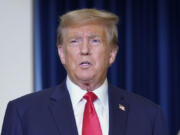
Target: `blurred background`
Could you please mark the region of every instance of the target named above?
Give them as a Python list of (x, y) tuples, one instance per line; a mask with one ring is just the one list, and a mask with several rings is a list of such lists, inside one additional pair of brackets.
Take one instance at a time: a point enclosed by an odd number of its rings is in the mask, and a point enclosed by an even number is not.
[(28, 93), (33, 92), (33, 55), (33, 0), (0, 0), (0, 134), (1, 132), (2, 124), (5, 111), (7, 104), (9, 101)]
[(177, 135), (178, 131), (180, 128), (180, 89), (180, 0), (33, 0), (16, 0), (12, 1), (8, 0), (0, 0), (0, 7), (1, 28), (0, 35), (0, 51), (1, 55), (0, 59), (1, 63), (0, 78), (0, 128), (2, 122), (6, 106), (8, 101), (28, 93), (41, 90), (48, 87), (51, 87), (63, 81), (66, 75), (65, 71), (58, 58), (56, 47), (56, 31), (59, 21), (59, 16), (70, 10), (85, 8), (95, 8), (110, 11), (116, 14), (120, 17), (119, 30), (119, 51), (115, 62), (110, 69), (108, 73), (108, 78), (111, 83), (128, 91), (134, 92), (147, 98), (160, 105), (163, 111), (171, 135)]

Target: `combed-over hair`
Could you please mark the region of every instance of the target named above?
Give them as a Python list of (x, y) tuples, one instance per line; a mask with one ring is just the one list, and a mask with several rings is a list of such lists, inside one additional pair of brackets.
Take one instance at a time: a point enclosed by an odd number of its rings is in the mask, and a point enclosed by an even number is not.
[(60, 23), (57, 30), (58, 34), (57, 35), (57, 45), (61, 45), (63, 42), (63, 29), (67, 28), (68, 27), (75, 26), (79, 26), (84, 24), (93, 23), (99, 23), (103, 25), (107, 28), (106, 34), (108, 39), (109, 44), (117, 47), (118, 41), (118, 32), (117, 28), (118, 18), (119, 20), (118, 16), (112, 13), (105, 11), (103, 11), (95, 9), (79, 9), (81, 10), (76, 10), (68, 12), (60, 17)]

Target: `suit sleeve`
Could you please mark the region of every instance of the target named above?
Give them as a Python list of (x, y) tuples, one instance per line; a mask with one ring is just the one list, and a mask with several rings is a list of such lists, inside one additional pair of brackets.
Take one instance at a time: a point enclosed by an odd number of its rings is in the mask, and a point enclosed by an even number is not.
[(168, 130), (165, 120), (163, 116), (162, 109), (161, 111), (160, 106), (157, 113), (155, 120), (154, 127), (153, 133), (154, 131), (153, 135), (169, 135), (168, 132)]
[(4, 119), (2, 130), (1, 135), (23, 135), (22, 124), (20, 117), (20, 115), (18, 113), (17, 108), (13, 102), (9, 102), (7, 107)]

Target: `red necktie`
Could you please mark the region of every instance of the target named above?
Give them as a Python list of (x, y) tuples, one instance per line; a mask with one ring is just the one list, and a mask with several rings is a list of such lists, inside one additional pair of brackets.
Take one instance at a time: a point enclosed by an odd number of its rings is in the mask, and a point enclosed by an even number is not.
[(87, 100), (85, 107), (83, 120), (82, 135), (102, 135), (101, 127), (99, 121), (97, 114), (94, 107), (93, 102), (94, 101), (98, 98), (97, 97), (93, 92), (88, 92), (83, 98)]

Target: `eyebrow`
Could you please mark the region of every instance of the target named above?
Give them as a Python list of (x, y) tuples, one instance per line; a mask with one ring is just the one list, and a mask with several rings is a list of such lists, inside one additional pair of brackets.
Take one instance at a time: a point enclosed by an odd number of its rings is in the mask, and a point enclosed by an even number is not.
[(91, 38), (102, 38), (100, 36), (96, 35), (91, 35), (87, 37)]
[[(73, 38), (77, 39), (75, 38), (81, 38), (83, 36), (79, 35), (73, 35), (75, 36), (71, 36), (67, 39), (75, 39)], [(97, 35), (89, 35), (86, 37), (91, 38), (100, 38), (101, 40), (101, 37)]]
[(68, 40), (74, 39), (81, 38), (81, 36), (76, 35), (74, 36), (68, 37)]

